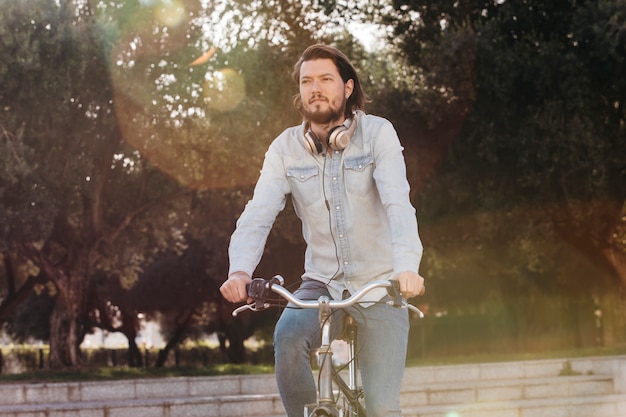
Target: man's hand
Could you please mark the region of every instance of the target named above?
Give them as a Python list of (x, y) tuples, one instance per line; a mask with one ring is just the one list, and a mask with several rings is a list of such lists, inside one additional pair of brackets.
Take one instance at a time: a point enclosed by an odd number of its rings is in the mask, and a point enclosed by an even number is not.
[(233, 303), (239, 303), (245, 301), (250, 301), (247, 292), (246, 286), (252, 281), (250, 276), (244, 272), (239, 271), (231, 274), (225, 282), (220, 286), (220, 291), (225, 299)]
[(409, 271), (404, 271), (397, 274), (394, 279), (398, 281), (400, 291), (404, 299), (409, 299), (416, 296), (425, 294), (424, 278), (415, 272)]

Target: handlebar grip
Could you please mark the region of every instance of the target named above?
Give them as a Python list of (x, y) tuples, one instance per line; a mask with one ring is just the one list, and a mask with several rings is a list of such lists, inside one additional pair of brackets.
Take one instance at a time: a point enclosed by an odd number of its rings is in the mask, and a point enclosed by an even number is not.
[(260, 309), (263, 307), (267, 293), (266, 283), (267, 281), (261, 278), (254, 278), (247, 286), (247, 292), (249, 297), (254, 300), (255, 308)]
[(268, 296), (271, 290), (271, 286), (275, 284), (282, 285), (284, 284), (284, 280), (282, 276), (277, 275), (272, 278), (268, 280), (261, 278), (254, 278), (247, 286), (247, 293), (250, 298), (254, 300), (255, 308), (260, 309), (264, 308), (265, 303)]
[(403, 304), (403, 297), (399, 287), (399, 282), (395, 280), (390, 280), (391, 286), (387, 287), (387, 291), (389, 295), (392, 299), (392, 305), (398, 307), (402, 306)]

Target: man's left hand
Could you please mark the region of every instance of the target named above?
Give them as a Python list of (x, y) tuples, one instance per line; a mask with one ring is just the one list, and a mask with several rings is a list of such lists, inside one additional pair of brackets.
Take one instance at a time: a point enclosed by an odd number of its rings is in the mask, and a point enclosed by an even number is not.
[(416, 272), (410, 271), (402, 271), (393, 278), (398, 281), (400, 291), (404, 299), (409, 299), (419, 295), (423, 295), (425, 292), (424, 278)]

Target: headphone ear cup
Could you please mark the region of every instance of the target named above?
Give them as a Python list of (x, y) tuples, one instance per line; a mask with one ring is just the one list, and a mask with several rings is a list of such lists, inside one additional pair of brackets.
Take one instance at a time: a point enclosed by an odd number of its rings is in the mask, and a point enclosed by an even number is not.
[(306, 148), (313, 154), (323, 154), (324, 147), (322, 143), (314, 132), (308, 129), (304, 136), (304, 143)]
[(357, 125), (356, 121), (356, 117), (353, 117), (349, 127), (342, 125), (337, 126), (331, 129), (328, 136), (327, 142), (331, 149), (336, 150), (341, 150), (345, 149), (348, 145), (353, 135), (356, 130)]
[(342, 150), (346, 148), (348, 144), (351, 136), (347, 134), (348, 129), (345, 126), (341, 125), (332, 128), (329, 133), (327, 142), (331, 149), (336, 150)]

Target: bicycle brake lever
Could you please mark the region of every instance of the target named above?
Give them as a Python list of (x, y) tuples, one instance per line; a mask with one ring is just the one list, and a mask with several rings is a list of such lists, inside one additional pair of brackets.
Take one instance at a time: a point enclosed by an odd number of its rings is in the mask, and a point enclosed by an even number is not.
[(424, 318), (424, 313), (420, 309), (409, 303), (403, 297), (400, 291), (399, 286), (399, 282), (391, 279), (391, 286), (387, 287), (387, 293), (391, 296), (392, 300), (388, 301), (388, 304), (396, 307), (403, 308), (407, 308), (412, 311), (416, 313), (420, 318)]
[(256, 303), (246, 304), (241, 306), (232, 311), (232, 316), (235, 317), (240, 313), (246, 310), (250, 310), (254, 312), (257, 312), (266, 309), (270, 307), (270, 303), (263, 303), (262, 307), (257, 307), (257, 303), (255, 302)]
[(416, 313), (419, 317), (420, 318), (424, 318), (424, 313), (417, 307), (409, 303), (405, 300), (403, 300), (403, 308), (407, 308), (412, 311)]
[(417, 307), (411, 304), (407, 301), (403, 299), (400, 305), (396, 305), (393, 301), (389, 300), (391, 301), (387, 301), (387, 304), (398, 308), (406, 308), (412, 311), (417, 314), (420, 318), (424, 318), (424, 313)]

